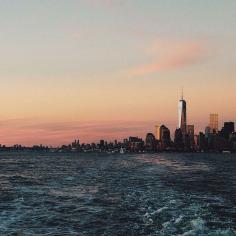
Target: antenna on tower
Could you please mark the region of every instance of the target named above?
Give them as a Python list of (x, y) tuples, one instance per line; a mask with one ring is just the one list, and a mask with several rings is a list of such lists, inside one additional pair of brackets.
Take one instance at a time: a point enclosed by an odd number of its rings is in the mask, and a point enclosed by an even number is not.
[(183, 91), (183, 87), (182, 86), (181, 95), (181, 99), (183, 100), (184, 95)]

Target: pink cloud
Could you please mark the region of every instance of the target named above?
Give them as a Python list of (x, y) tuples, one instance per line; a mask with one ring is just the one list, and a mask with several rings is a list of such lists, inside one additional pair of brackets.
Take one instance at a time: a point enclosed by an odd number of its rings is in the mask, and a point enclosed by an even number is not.
[(128, 72), (132, 76), (140, 76), (154, 73), (160, 71), (165, 71), (174, 69), (181, 68), (199, 63), (205, 60), (209, 56), (209, 51), (202, 42), (179, 42), (161, 41), (157, 41), (155, 44), (150, 46), (149, 48), (145, 49), (145, 53), (150, 55), (155, 58), (150, 62), (146, 64), (140, 65), (133, 68)]

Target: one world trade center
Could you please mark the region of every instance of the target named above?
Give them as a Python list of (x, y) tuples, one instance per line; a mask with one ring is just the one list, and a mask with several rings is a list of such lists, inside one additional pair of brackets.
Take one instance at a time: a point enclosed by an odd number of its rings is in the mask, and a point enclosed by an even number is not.
[(186, 102), (183, 98), (183, 93), (182, 91), (182, 96), (180, 101), (179, 102), (178, 106), (179, 118), (179, 129), (181, 129), (183, 137), (183, 140), (185, 140), (185, 138), (187, 130), (187, 125), (186, 108)]

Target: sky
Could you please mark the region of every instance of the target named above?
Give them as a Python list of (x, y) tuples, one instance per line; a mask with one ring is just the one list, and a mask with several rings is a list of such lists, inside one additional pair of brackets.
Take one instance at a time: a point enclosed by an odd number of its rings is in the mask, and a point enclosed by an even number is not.
[(235, 49), (236, 35), (236, 0), (177, 0), (53, 0), (0, 0), (0, 81), (1, 86), (0, 99), (1, 103), (0, 118), (0, 143), (5, 145), (20, 144), (26, 145), (39, 144), (56, 146), (69, 143), (75, 139), (79, 139), (83, 142), (95, 142), (100, 139), (121, 140), (128, 136), (139, 136), (144, 137), (147, 132), (153, 132), (157, 124), (166, 124), (173, 133), (178, 123), (178, 102), (183, 87), (184, 97), (187, 102), (187, 123), (195, 125), (196, 133), (208, 126), (209, 113), (218, 113), (221, 125), (225, 121), (235, 121), (236, 117), (235, 101), (236, 97), (236, 53)]

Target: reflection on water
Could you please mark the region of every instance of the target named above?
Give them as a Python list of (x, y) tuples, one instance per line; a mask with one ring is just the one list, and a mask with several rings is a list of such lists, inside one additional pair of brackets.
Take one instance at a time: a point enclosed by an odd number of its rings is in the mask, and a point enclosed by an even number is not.
[(41, 154), (33, 153), (0, 153), (0, 235), (108, 235), (215, 235), (236, 235), (236, 155), (208, 154), (149, 154), (127, 155), (79, 154)]

